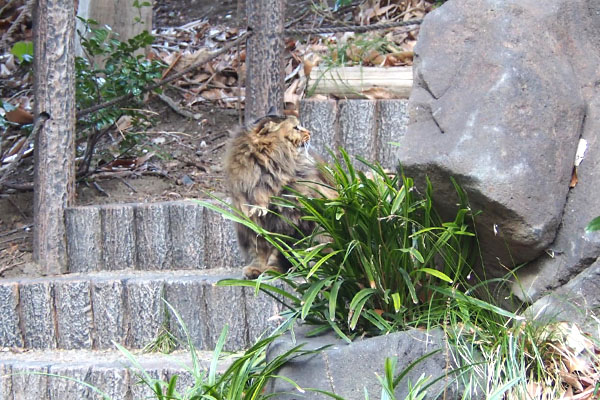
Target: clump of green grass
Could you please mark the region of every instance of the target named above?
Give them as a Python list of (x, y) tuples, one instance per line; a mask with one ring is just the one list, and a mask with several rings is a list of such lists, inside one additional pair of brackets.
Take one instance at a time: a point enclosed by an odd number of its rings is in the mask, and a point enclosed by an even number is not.
[[(265, 231), (239, 213), (206, 203), (203, 205), (217, 210), (235, 221), (246, 225), (268, 240), (288, 257), (294, 267), (286, 276), (277, 276), (294, 290), (285, 293), (285, 298), (299, 317), (324, 329), (332, 328), (347, 340), (356, 335), (380, 335), (414, 326), (437, 325), (444, 319), (447, 297), (462, 296), (463, 300), (474, 300), (464, 292), (471, 269), (468, 262), (473, 246), (473, 234), (466, 223), (471, 214), (462, 190), (456, 185), (459, 207), (453, 220), (445, 221), (434, 211), (431, 182), (427, 182), (425, 193), (419, 194), (412, 179), (403, 175), (401, 171), (391, 175), (380, 166), (360, 160), (369, 172), (365, 173), (354, 168), (347, 154), (341, 149), (342, 157), (326, 170), (339, 197), (332, 199), (296, 195), (294, 199), (282, 198), (273, 200), (286, 207), (300, 207), (306, 220), (314, 221), (317, 228), (312, 233), (299, 240)], [(223, 285), (241, 285), (259, 287), (283, 295), (283, 291), (268, 284), (264, 279), (255, 282), (227, 280), (219, 283)]]

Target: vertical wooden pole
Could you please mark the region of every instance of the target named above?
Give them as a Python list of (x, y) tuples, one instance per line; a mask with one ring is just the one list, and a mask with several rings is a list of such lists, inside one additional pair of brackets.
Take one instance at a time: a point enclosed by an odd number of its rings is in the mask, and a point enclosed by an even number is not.
[(246, 70), (245, 119), (246, 123), (252, 122), (257, 118), (265, 115), (271, 107), (275, 107), (278, 113), (283, 113), (284, 77), (283, 50), (284, 50), (283, 26), (285, 6), (285, 0), (249, 0), (246, 2), (248, 25), (254, 33), (247, 41), (246, 54)]
[(58, 274), (66, 271), (66, 248), (64, 208), (72, 204), (74, 196), (74, 142), (75, 120), (74, 25), (75, 21), (74, 0), (38, 0), (34, 12), (34, 89), (35, 101), (34, 114), (37, 119), (49, 117), (40, 128), (35, 138), (34, 211), (33, 260), (45, 267), (44, 274)]

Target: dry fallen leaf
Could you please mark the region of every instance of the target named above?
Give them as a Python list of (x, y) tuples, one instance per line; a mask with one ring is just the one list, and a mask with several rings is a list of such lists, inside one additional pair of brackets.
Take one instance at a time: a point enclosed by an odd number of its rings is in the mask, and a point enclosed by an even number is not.
[(21, 107), (19, 107), (5, 113), (5, 117), (8, 121), (19, 124), (24, 125), (33, 123), (34, 118), (32, 114)]
[(571, 386), (576, 392), (580, 392), (583, 391), (583, 387), (579, 380), (578, 376), (577, 375), (566, 372), (560, 371), (559, 374), (563, 382)]
[(397, 97), (392, 93), (385, 89), (380, 87), (373, 87), (362, 91), (361, 94), (362, 94), (370, 100), (381, 99), (393, 99)]
[(574, 188), (577, 185), (578, 181), (577, 171), (577, 167), (574, 167), (573, 170), (572, 175), (569, 186), (570, 188)]

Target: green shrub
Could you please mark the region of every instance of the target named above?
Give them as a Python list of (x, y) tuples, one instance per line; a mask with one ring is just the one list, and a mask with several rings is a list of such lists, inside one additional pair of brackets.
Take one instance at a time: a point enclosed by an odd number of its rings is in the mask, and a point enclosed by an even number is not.
[[(120, 41), (115, 33), (107, 26), (100, 28), (95, 20), (79, 18), (85, 27), (84, 31), (78, 31), (81, 45), (86, 57), (75, 57), (76, 79), (76, 103), (79, 111), (128, 94), (135, 96), (126, 108), (119, 104), (103, 108), (77, 121), (77, 141), (87, 140), (87, 144), (83, 164), (79, 170), (86, 172), (97, 142), (121, 116), (130, 116), (134, 128), (140, 130), (151, 121), (145, 112), (131, 105), (140, 102), (143, 89), (161, 77), (164, 64), (157, 60), (147, 60), (144, 55), (138, 53), (153, 42), (154, 38), (147, 30), (126, 41)], [(126, 132), (119, 144), (118, 153), (122, 154), (130, 152), (144, 141), (145, 136), (132, 130)], [(104, 161), (111, 161), (114, 155), (107, 154)]]

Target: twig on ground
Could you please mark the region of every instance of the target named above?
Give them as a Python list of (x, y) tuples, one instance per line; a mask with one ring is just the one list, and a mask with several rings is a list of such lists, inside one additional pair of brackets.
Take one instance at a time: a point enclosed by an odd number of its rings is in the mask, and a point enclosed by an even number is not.
[(130, 184), (124, 179), (120, 177), (117, 178), (117, 179), (131, 190), (135, 193), (137, 193), (137, 190)]
[(20, 265), (22, 265), (26, 263), (26, 261), (19, 261), (19, 262), (11, 264), (5, 267), (1, 268), (0, 269), (0, 276), (1, 276), (6, 272)]
[(110, 196), (97, 182), (93, 181), (92, 180), (92, 185), (102, 196), (106, 197), (110, 197)]
[(180, 60), (182, 56), (182, 53), (179, 52), (176, 57), (174, 61), (166, 68), (161, 77), (161, 79), (163, 79), (167, 76)]
[(21, 241), (22, 242), (31, 237), (32, 234), (29, 232), (17, 232), (17, 234), (12, 234), (16, 236), (0, 239), (0, 250), (3, 250), (9, 247), (11, 243), (13, 243), (17, 241)]
[(0, 232), (0, 237), (9, 236), (13, 234), (17, 233), (21, 231), (25, 231), (33, 227), (33, 224), (30, 224), (23, 227), (13, 229), (8, 231), (2, 232)]
[(88, 177), (90, 181), (109, 179), (122, 178), (133, 176), (145, 175), (148, 176), (156, 176), (173, 180), (174, 179), (165, 172), (161, 171), (139, 171), (128, 170), (124, 171), (120, 171), (108, 172), (109, 171), (96, 172)]
[(191, 119), (197, 120), (201, 118), (201, 114), (192, 112), (184, 109), (178, 106), (174, 100), (164, 94), (158, 94), (158, 97), (172, 109), (176, 113), (186, 118)]
[(32, 191), (34, 187), (33, 183), (21, 183), (7, 182), (3, 182), (1, 186), (6, 187), (4, 188), (12, 189), (18, 191)]
[(15, 202), (11, 197), (8, 197), (8, 200), (11, 204), (18, 212), (21, 216), (22, 218), (26, 220), (28, 218), (21, 209)]
[(0, 9), (0, 16), (2, 16), (2, 15), (6, 9), (13, 4), (15, 0), (8, 0), (5, 5), (1, 8)]

